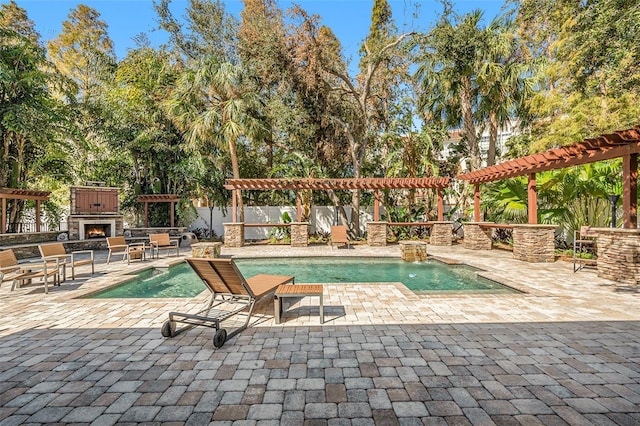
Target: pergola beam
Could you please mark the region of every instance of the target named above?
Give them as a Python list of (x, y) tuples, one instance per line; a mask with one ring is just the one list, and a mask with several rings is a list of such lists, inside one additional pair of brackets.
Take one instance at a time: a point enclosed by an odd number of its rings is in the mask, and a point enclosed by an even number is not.
[(229, 179), (224, 186), (227, 189), (233, 191), (232, 204), (232, 222), (235, 223), (237, 219), (237, 203), (236, 198), (242, 190), (295, 190), (298, 219), (301, 215), (300, 190), (352, 190), (357, 189), (374, 190), (374, 221), (379, 221), (379, 215), (380, 189), (436, 189), (438, 200), (438, 219), (442, 220), (444, 213), (442, 190), (450, 186), (450, 177), (432, 177), (430, 178), (377, 178), (341, 179), (299, 178), (288, 179), (264, 178)]
[(224, 187), (229, 190), (325, 190), (329, 189), (338, 190), (367, 189), (404, 189), (447, 188), (450, 184), (450, 178), (446, 177), (441, 177), (437, 178), (371, 178), (349, 179), (318, 179), (310, 178), (288, 179), (266, 178), (262, 179), (228, 179)]

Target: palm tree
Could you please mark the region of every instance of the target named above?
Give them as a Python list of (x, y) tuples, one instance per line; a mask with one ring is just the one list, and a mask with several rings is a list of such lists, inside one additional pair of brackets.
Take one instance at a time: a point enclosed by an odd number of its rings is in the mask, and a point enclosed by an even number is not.
[(447, 8), (436, 27), (423, 38), (422, 50), (418, 58), (419, 65), (416, 75), (421, 90), (420, 103), (428, 119), (443, 120), (447, 125), (457, 127), (461, 123), (469, 150), (472, 170), (480, 167), (481, 159), (474, 117), (474, 107), (477, 102), (478, 90), (475, 80), (486, 51), (488, 31), (479, 27), (482, 17), (482, 11), (476, 10), (462, 17), (453, 15), (456, 22), (452, 22), (452, 12)]
[[(195, 69), (188, 70), (178, 80), (175, 91), (167, 103), (170, 115), (175, 119), (176, 123), (185, 133), (190, 146), (206, 155), (210, 152), (215, 152), (215, 148), (227, 147), (231, 159), (233, 179), (241, 178), (237, 152), (237, 143), (243, 139), (260, 136), (265, 129), (256, 117), (258, 101), (252, 88), (246, 81), (243, 68), (239, 65), (226, 62), (219, 62), (214, 56), (207, 56), (200, 61)], [(240, 217), (240, 221), (244, 221), (242, 198), (238, 191), (236, 195)]]
[(486, 160), (487, 166), (495, 164), (498, 129), (514, 118), (524, 102), (533, 91), (533, 77), (536, 66), (536, 61), (523, 61), (520, 42), (515, 33), (513, 22), (509, 19), (497, 19), (487, 28), (488, 41), (486, 54), (487, 58), (479, 70), (477, 78), (481, 96), (479, 111), (482, 121), (488, 120), (489, 128), (489, 147)]

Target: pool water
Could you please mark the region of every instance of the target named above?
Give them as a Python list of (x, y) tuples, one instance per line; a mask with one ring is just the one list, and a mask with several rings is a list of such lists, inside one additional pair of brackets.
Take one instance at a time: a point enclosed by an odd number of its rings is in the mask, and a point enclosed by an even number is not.
[[(260, 273), (296, 276), (296, 283), (309, 283), (400, 282), (416, 293), (470, 292), (477, 293), (517, 293), (518, 291), (479, 276), (476, 269), (465, 265), (446, 265), (438, 261), (408, 262), (393, 258), (343, 258), (328, 257), (324, 258), (277, 258), (235, 259), (236, 264), (245, 277), (250, 277)], [(133, 298), (192, 297), (207, 289), (187, 263), (182, 263), (166, 269), (151, 268), (140, 273), (132, 280), (107, 290), (89, 295), (90, 298)]]

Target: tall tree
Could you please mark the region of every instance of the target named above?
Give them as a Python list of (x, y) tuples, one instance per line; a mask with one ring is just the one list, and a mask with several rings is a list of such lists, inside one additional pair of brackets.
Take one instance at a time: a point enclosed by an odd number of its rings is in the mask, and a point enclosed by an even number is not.
[(169, 41), (171, 50), (187, 62), (197, 62), (202, 56), (214, 56), (220, 61), (237, 62), (236, 43), (236, 36), (237, 20), (225, 10), (224, 3), (218, 0), (190, 0), (183, 21), (176, 19), (170, 8), (171, 0), (159, 0), (154, 6), (159, 18), (160, 28), (168, 32), (170, 37)]
[(80, 3), (76, 9), (71, 10), (67, 20), (62, 22), (62, 31), (59, 36), (48, 43), (48, 50), (53, 62), (61, 72), (75, 81), (78, 89), (77, 97), (81, 102), (90, 103), (92, 97), (98, 96), (102, 87), (112, 79), (115, 65), (115, 56), (112, 42), (108, 35), (107, 24), (101, 18), (98, 11)]
[[(0, 187), (24, 188), (43, 185), (44, 180), (48, 177), (54, 177), (58, 180), (65, 180), (69, 175), (64, 140), (72, 135), (73, 129), (70, 123), (69, 110), (51, 93), (54, 88), (64, 93), (66, 88), (64, 79), (54, 71), (52, 65), (46, 60), (45, 51), (38, 43), (39, 37), (25, 11), (13, 2), (0, 6), (0, 90), (0, 137), (2, 141), (2, 148), (0, 152)], [(9, 222), (18, 221), (24, 203), (20, 199), (10, 206)]]
[(547, 1), (520, 0), (516, 2), (519, 33), (534, 54), (544, 56), (547, 63), (539, 74), (540, 88), (527, 105), (533, 119), (532, 130), (533, 140), (532, 151), (544, 150), (552, 146), (570, 144), (598, 134), (606, 133), (635, 125), (640, 114), (640, 92), (637, 88), (640, 80), (640, 53), (638, 49), (637, 38), (638, 0), (627, 2), (590, 1), (586, 2), (571, 0), (557, 2)]
[(77, 110), (77, 125), (81, 133), (81, 137), (75, 138), (74, 169), (77, 175), (76, 180), (81, 181), (87, 179), (96, 181), (95, 168), (101, 166), (94, 154), (106, 150), (109, 138), (105, 130), (104, 117), (110, 113), (104, 110), (105, 97), (111, 88), (116, 65), (112, 42), (108, 35), (106, 23), (100, 19), (100, 15), (96, 10), (80, 3), (76, 9), (71, 9), (67, 20), (63, 21), (61, 33), (54, 39), (49, 41), (48, 46), (49, 55), (56, 68), (64, 75), (75, 83), (75, 97), (71, 102)]
[(488, 31), (480, 26), (483, 14), (478, 10), (463, 16), (456, 15), (445, 3), (445, 9), (436, 26), (426, 35), (422, 37), (420, 52), (417, 59), (419, 64), (416, 75), (421, 89), (420, 102), (428, 119), (441, 119), (449, 126), (458, 127), (461, 123), (469, 153), (471, 170), (479, 168), (482, 160), (478, 142), (476, 115), (479, 94), (476, 79), (482, 63), (486, 56)]
[(489, 144), (486, 161), (487, 167), (496, 163), (496, 147), (499, 128), (512, 123), (518, 118), (526, 123), (525, 104), (533, 92), (535, 80), (537, 60), (526, 60), (520, 41), (515, 32), (515, 28), (512, 21), (507, 18), (497, 18), (487, 29), (487, 60), (482, 63), (478, 72), (477, 79), (481, 98), (478, 110), (482, 122), (488, 121), (489, 131)]
[[(240, 178), (237, 143), (253, 137), (263, 132), (262, 122), (255, 118), (257, 99), (251, 87), (244, 82), (245, 75), (241, 66), (226, 62), (220, 63), (212, 56), (203, 57), (196, 69), (186, 71), (176, 83), (176, 89), (167, 103), (168, 110), (180, 129), (186, 132), (188, 142), (195, 148), (203, 152), (215, 152), (210, 148), (226, 147), (231, 158), (233, 179)], [(244, 220), (242, 197), (238, 194), (237, 200), (240, 213), (240, 221)]]
[[(376, 0), (373, 5), (371, 30), (361, 49), (360, 74), (353, 79), (347, 66), (341, 57), (340, 44), (330, 30), (324, 27), (319, 30), (308, 18), (305, 23), (315, 47), (317, 62), (325, 75), (324, 84), (328, 85), (344, 107), (329, 117), (338, 123), (348, 143), (351, 173), (354, 178), (360, 178), (368, 156), (373, 152), (373, 144), (380, 141), (380, 131), (385, 128), (390, 120), (390, 111), (388, 102), (395, 97), (394, 87), (400, 87), (399, 82), (406, 70), (399, 47), (412, 33), (398, 34), (394, 26), (389, 6), (386, 0)], [(351, 232), (359, 236), (360, 191), (354, 189), (352, 196)]]

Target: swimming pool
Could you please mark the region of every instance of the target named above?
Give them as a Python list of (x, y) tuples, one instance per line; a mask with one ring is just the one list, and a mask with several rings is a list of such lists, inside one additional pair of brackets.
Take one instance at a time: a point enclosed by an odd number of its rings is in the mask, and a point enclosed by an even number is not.
[[(432, 260), (421, 262), (407, 262), (394, 258), (369, 258), (321, 257), (319, 258), (269, 258), (235, 259), (237, 266), (247, 278), (260, 273), (296, 276), (296, 283), (353, 283), (400, 282), (415, 293), (449, 293), (453, 292), (490, 293), (518, 293), (518, 291), (477, 275), (477, 269), (464, 265), (448, 265)], [(86, 296), (90, 298), (141, 298), (192, 297), (205, 290), (205, 286), (185, 262), (168, 268), (151, 268), (141, 272), (135, 278), (115, 287)]]

